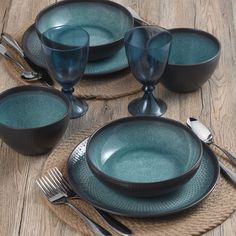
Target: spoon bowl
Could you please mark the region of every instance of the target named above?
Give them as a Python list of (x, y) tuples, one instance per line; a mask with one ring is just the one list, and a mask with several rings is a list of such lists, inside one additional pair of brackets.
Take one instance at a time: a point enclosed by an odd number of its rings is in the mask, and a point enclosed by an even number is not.
[[(222, 151), (229, 159), (232, 163), (232, 164), (236, 165), (236, 158), (231, 154), (223, 148), (222, 148), (213, 142), (213, 136), (208, 128), (201, 123), (201, 122), (194, 118), (191, 117), (187, 119), (187, 125), (199, 138), (201, 140), (205, 143), (207, 144), (211, 144), (213, 145)], [(218, 160), (221, 170), (230, 181), (235, 185), (236, 185), (236, 173), (227, 167), (218, 159)]]
[(21, 77), (29, 82), (34, 81), (36, 81), (42, 79), (42, 75), (36, 72), (32, 71), (28, 71), (24, 70), (23, 72), (22, 70)]
[(196, 119), (192, 117), (190, 117), (189, 119), (188, 117), (187, 123), (188, 127), (190, 127), (193, 131), (199, 138), (200, 139), (207, 144), (212, 145), (213, 145), (222, 151), (228, 158), (231, 162), (232, 164), (236, 166), (236, 157), (235, 157), (223, 148), (218, 145), (214, 143), (213, 138), (213, 136), (211, 132), (206, 126)]

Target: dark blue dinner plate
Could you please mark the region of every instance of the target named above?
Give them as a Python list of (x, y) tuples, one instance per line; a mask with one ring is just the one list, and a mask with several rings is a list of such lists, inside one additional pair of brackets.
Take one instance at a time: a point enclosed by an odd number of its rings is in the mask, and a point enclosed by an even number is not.
[[(122, 47), (119, 51), (112, 56), (102, 60), (98, 60), (93, 62), (88, 62), (88, 63), (85, 70), (85, 75), (93, 76), (96, 75), (103, 75), (108, 74), (122, 70), (128, 67), (128, 63), (124, 47)], [(41, 49), (41, 44), (35, 28), (32, 24), (25, 32), (22, 39), (22, 45), (25, 56), (31, 65), (32, 64), (37, 67), (41, 70), (45, 70), (46, 72), (46, 65), (44, 59), (43, 53)]]
[[(33, 24), (24, 32), (22, 39), (22, 46), (24, 53), (26, 59), (33, 68), (38, 71), (46, 73), (46, 66), (43, 54), (41, 48), (41, 44), (37, 33)], [(92, 76), (105, 75), (113, 73), (118, 72), (127, 68), (128, 68), (128, 62), (125, 51), (124, 46), (119, 51), (112, 56), (102, 60), (92, 61), (94, 62), (88, 62), (87, 66), (85, 70), (85, 75)], [(135, 26), (140, 26), (140, 23), (135, 21)]]
[(204, 144), (204, 151), (201, 164), (195, 176), (185, 185), (177, 191), (161, 196), (149, 198), (145, 198), (133, 197), (122, 194), (111, 189), (99, 181), (93, 174), (89, 168), (86, 159), (85, 152), (88, 139), (86, 139), (77, 146), (71, 154), (68, 160), (67, 165), (68, 179), (74, 190), (82, 198), (98, 208), (111, 213), (131, 217), (137, 217), (141, 218), (162, 216), (180, 212), (196, 205), (208, 196), (214, 188), (217, 182), (219, 175), (219, 167), (217, 159), (211, 149)]

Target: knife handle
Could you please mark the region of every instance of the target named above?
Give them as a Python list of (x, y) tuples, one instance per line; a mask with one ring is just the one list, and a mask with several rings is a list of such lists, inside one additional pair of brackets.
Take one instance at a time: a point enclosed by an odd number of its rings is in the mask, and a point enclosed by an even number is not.
[(230, 181), (231, 179), (231, 181), (236, 187), (236, 173), (231, 170), (225, 166), (222, 162), (218, 160), (219, 164), (221, 168), (221, 170)]
[(7, 44), (16, 50), (21, 57), (24, 58), (24, 54), (23, 50), (14, 38), (10, 35), (6, 33), (2, 33), (2, 38), (6, 44)]

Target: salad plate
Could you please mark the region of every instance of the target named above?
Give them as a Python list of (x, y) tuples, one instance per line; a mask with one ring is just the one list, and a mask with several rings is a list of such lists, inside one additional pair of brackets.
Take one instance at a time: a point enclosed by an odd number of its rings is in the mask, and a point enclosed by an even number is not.
[(183, 211), (196, 205), (208, 196), (214, 188), (217, 182), (219, 175), (219, 167), (218, 162), (213, 152), (203, 143), (204, 150), (201, 164), (196, 174), (188, 183), (178, 190), (176, 191), (162, 196), (145, 198), (134, 197), (123, 194), (111, 189), (98, 180), (93, 174), (89, 168), (86, 159), (86, 155), (85, 155), (88, 138), (87, 138), (76, 147), (72, 152), (67, 163), (67, 169), (68, 179), (75, 192), (82, 198), (98, 208), (117, 215), (140, 218), (163, 216)]
[[(120, 71), (124, 69), (128, 68), (128, 63), (124, 47), (122, 47), (119, 51), (112, 56), (102, 60), (92, 61), (94, 62), (88, 62), (88, 63), (85, 70), (85, 75), (91, 76), (104, 75), (109, 74)], [(25, 32), (22, 39), (22, 47), (27, 61), (35, 67), (35, 66), (39, 68), (39, 70), (43, 70), (42, 69), (46, 71), (46, 66), (41, 48), (41, 43), (38, 36), (35, 28), (32, 24)]]

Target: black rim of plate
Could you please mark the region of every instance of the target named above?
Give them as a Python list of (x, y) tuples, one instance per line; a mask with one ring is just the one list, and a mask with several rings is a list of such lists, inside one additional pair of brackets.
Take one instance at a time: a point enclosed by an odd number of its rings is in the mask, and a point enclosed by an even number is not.
[[(26, 58), (29, 62), (31, 64), (38, 68), (40, 70), (44, 70), (45, 72), (47, 71), (45, 65), (45, 64), (38, 63), (38, 61), (39, 60), (35, 59), (35, 55), (32, 54), (28, 49), (29, 40), (28, 40), (30, 36), (35, 30), (36, 33), (36, 30), (34, 26), (34, 24), (33, 24), (24, 32), (21, 43)], [(107, 75), (110, 74), (121, 71), (128, 68), (129, 67), (128, 63), (128, 59), (127, 62), (127, 63), (114, 68), (109, 70), (98, 72), (87, 72), (85, 71), (84, 75), (89, 76)], [(135, 25), (139, 25), (141, 24), (136, 21), (135, 20)], [(124, 50), (123, 48), (119, 50)], [(95, 63), (97, 62), (93, 62), (91, 63)], [(109, 58), (105, 59), (108, 60)], [(100, 60), (99, 62), (101, 62)]]
[[(103, 208), (105, 207), (99, 204), (98, 204), (94, 201), (90, 201), (83, 197), (82, 198), (82, 199), (95, 207), (104, 211), (112, 214), (117, 215), (134, 218), (146, 218), (161, 217), (170, 215), (182, 212), (195, 206), (208, 197), (215, 187), (218, 181), (220, 174), (220, 169), (219, 164), (217, 158), (211, 149), (204, 143), (201, 144), (203, 144), (203, 148), (208, 154), (213, 164), (214, 168), (214, 176), (212, 181), (207, 190), (200, 195), (197, 199), (183, 207), (180, 208), (176, 210), (170, 210), (165, 212), (159, 213), (161, 212), (157, 212), (151, 215), (144, 214), (144, 215), (125, 214), (111, 209)], [(74, 152), (81, 143), (87, 139), (85, 139), (79, 143), (71, 153), (68, 159), (66, 164), (68, 179), (70, 184), (74, 190), (78, 190), (75, 192), (81, 197), (78, 189), (80, 188), (75, 188), (73, 182), (74, 181), (71, 181), (70, 171), (69, 171), (72, 167), (74, 160), (73, 152), (74, 154)], [(85, 158), (85, 154), (84, 157), (82, 158)], [(96, 178), (95, 175), (94, 178)]]

